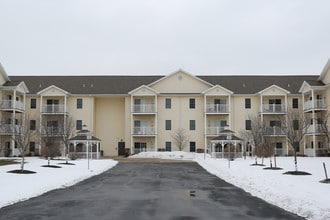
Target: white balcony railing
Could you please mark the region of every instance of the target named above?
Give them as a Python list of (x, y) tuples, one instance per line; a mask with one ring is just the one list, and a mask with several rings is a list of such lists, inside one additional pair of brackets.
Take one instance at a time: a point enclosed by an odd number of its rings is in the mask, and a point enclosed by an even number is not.
[(206, 113), (229, 113), (229, 104), (207, 104), (206, 107)]
[(5, 135), (20, 134), (24, 132), (23, 129), (24, 128), (20, 125), (14, 125), (14, 126), (11, 124), (4, 124), (0, 126), (0, 134)]
[(327, 109), (327, 106), (325, 100), (321, 99), (317, 99), (319, 100), (315, 100), (313, 104), (313, 101), (311, 100), (304, 103), (304, 110), (307, 111), (305, 110), (320, 109)]
[(305, 128), (305, 133), (307, 134), (320, 133), (324, 133), (325, 131), (325, 129), (322, 124), (317, 124), (314, 126), (315, 125), (310, 125)]
[(284, 104), (263, 104), (262, 107), (262, 113), (286, 113), (286, 109)]
[(24, 103), (19, 101), (15, 101), (15, 102), (11, 100), (4, 100), (0, 102), (0, 109), (15, 109), (22, 110), (26, 109), (24, 107)]
[(224, 129), (224, 127), (207, 127), (206, 131), (206, 135), (219, 135)]
[(65, 110), (65, 106), (60, 104), (54, 104), (56, 105), (52, 104), (54, 105), (46, 105), (42, 106), (42, 113), (57, 114), (65, 113), (66, 112)]
[(155, 133), (155, 127), (134, 127), (133, 130), (133, 135), (155, 135), (156, 131)]
[(282, 127), (274, 126), (272, 127), (266, 127), (264, 130), (264, 135), (275, 136), (281, 136), (286, 135), (286, 128)]
[(133, 105), (133, 113), (155, 113), (155, 104), (135, 104), (137, 105)]
[(41, 129), (41, 135), (44, 136), (50, 136), (48, 137), (56, 136), (60, 136), (64, 134), (63, 130), (58, 127), (45, 127)]

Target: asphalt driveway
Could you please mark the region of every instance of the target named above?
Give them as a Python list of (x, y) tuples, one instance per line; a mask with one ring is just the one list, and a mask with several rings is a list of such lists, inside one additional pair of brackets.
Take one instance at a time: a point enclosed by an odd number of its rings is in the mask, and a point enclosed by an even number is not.
[(205, 220), (220, 219), (287, 219), (303, 219), (279, 208), (262, 201), (208, 173), (196, 163), (155, 163), (133, 162), (129, 163), (121, 162), (114, 168), (100, 175), (87, 180), (69, 188), (52, 191), (41, 196), (0, 209), (0, 219), (16, 220), (67, 219), (92, 220), (101, 219), (114, 220), (118, 219), (129, 220), (140, 220), (157, 219), (180, 220), (201, 219)]

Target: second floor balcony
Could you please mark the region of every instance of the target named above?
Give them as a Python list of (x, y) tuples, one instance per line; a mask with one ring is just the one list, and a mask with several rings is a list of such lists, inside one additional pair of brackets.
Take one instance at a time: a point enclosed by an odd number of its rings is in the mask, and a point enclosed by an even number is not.
[(67, 108), (66, 110), (65, 105), (58, 104), (54, 104), (52, 105), (43, 105), (42, 108), (41, 113), (44, 114), (66, 114), (67, 112)]
[(47, 136), (48, 137), (56, 137), (64, 135), (64, 131), (58, 127), (43, 127), (41, 130), (41, 135), (45, 137)]
[(133, 130), (133, 135), (139, 135), (143, 136), (154, 135), (156, 134), (156, 130), (155, 127), (134, 127)]
[(319, 133), (317, 134), (325, 133), (326, 131), (325, 127), (323, 126), (325, 125), (319, 124), (315, 124), (315, 127), (314, 125), (310, 125), (305, 128), (305, 134), (312, 134)]
[(268, 127), (264, 128), (264, 132), (263, 130), (264, 135), (269, 136), (285, 136), (286, 134), (286, 129), (285, 127), (273, 126), (272, 127)]
[(133, 105), (133, 107), (132, 112), (135, 113), (140, 113), (138, 114), (144, 113), (151, 114), (156, 113), (156, 109), (155, 104), (137, 104)]
[(206, 135), (213, 135), (211, 136), (215, 135), (218, 135), (223, 131), (225, 127), (207, 127), (206, 130)]
[(286, 106), (283, 104), (263, 104), (262, 107), (262, 113), (271, 114), (282, 114), (286, 113)]
[(3, 110), (15, 110), (13, 109), (17, 110), (24, 111), (25, 107), (24, 108), (24, 103), (20, 101), (6, 100), (2, 100), (0, 103), (0, 109)]
[(228, 114), (229, 112), (229, 104), (207, 104), (206, 107), (206, 113), (215, 114)]

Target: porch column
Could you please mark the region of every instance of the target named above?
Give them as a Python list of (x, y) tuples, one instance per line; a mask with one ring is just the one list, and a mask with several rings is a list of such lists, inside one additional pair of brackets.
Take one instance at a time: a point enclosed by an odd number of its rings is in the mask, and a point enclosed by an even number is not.
[[(302, 92), (302, 110), (303, 108), (302, 112), (303, 116), (304, 128), (305, 130), (307, 127), (307, 125), (305, 125), (306, 121), (305, 118), (305, 114), (304, 110), (305, 106), (305, 102), (304, 98), (305, 94), (306, 93)], [(306, 150), (306, 137), (304, 134), (303, 141), (303, 154), (305, 154)], [(305, 132), (304, 130), (303, 132)]]
[(224, 158), (224, 143), (225, 142), (221, 141), (222, 153), (222, 158)]
[(101, 158), (100, 157), (100, 144), (101, 143), (97, 142), (97, 159)]
[(42, 141), (41, 135), (42, 137), (42, 105), (43, 97), (41, 94), (40, 98), (39, 109), (40, 114), (38, 115), (40, 115), (39, 120), (39, 133), (41, 134), (39, 140), (40, 140), (39, 143), (39, 153), (41, 156), (41, 147), (42, 149), (41, 145)]

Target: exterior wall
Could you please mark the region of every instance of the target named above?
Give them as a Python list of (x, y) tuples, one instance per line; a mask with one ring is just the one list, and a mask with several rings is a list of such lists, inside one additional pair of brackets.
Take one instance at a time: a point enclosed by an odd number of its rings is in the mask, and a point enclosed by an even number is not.
[(126, 143), (125, 136), (125, 97), (95, 97), (95, 111), (94, 109), (95, 118), (94, 129), (95, 127), (94, 135), (101, 139), (101, 150), (103, 150), (105, 156), (117, 155), (117, 147), (118, 143), (122, 138)]
[[(69, 118), (73, 118), (72, 119), (74, 123), (78, 120), (82, 120), (82, 124), (87, 126), (85, 128), (91, 131), (94, 131), (94, 97), (78, 96), (69, 96), (67, 100), (67, 109), (69, 113)], [(83, 104), (82, 109), (78, 109), (77, 106), (77, 99), (82, 99)]]

